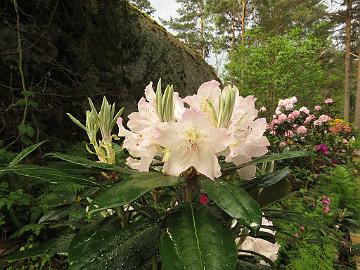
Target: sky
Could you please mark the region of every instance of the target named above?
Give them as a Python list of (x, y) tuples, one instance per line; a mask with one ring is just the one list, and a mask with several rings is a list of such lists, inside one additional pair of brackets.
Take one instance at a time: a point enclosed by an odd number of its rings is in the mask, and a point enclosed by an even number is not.
[(156, 11), (153, 16), (158, 21), (159, 21), (159, 17), (163, 19), (168, 19), (171, 17), (169, 16), (176, 17), (177, 17), (177, 14), (176, 9), (178, 9), (180, 5), (175, 2), (177, 1), (173, 0), (150, 0), (150, 1), (152, 5), (156, 10)]
[[(152, 5), (156, 10), (154, 14), (153, 15), (154, 18), (158, 23), (162, 25), (162, 24), (159, 19), (159, 17), (162, 19), (170, 19), (170, 17), (177, 18), (178, 14), (176, 10), (181, 6), (174, 0), (149, 0)], [(216, 60), (214, 56), (215, 55), (210, 55), (210, 56), (206, 61), (211, 65), (213, 65), (217, 69)], [(175, 34), (171, 29), (169, 29), (165, 26), (170, 33)]]

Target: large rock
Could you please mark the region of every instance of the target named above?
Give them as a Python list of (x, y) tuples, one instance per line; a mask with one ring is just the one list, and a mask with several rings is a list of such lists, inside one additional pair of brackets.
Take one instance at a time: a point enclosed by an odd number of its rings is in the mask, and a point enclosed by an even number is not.
[[(20, 11), (20, 20), (23, 40), (22, 45), (24, 57), (24, 70), (26, 86), (34, 95), (29, 99), (38, 103), (31, 106), (26, 120), (33, 128), (38, 127), (40, 138), (76, 140), (85, 136), (64, 114), (68, 112), (83, 120), (88, 106), (86, 98), (91, 97), (98, 105), (103, 95), (107, 96), (110, 101), (126, 108), (126, 113), (136, 109), (137, 102), (143, 94), (144, 87), (152, 80), (155, 84), (161, 76), (164, 85), (170, 82), (183, 95), (194, 93), (202, 82), (212, 79), (217, 79), (215, 72), (198, 54), (183, 44), (152, 19), (124, 0), (93, 0), (89, 1), (73, 0), (18, 0)], [(15, 24), (16, 18), (12, 1), (1, 1), (0, 50), (0, 89), (1, 93), (0, 110), (8, 109), (4, 114), (5, 126), (0, 137), (5, 139), (16, 135), (17, 126), (21, 121), (23, 108), (21, 102), (16, 106), (9, 106), (21, 99), (21, 86), (17, 61), (18, 57)]]

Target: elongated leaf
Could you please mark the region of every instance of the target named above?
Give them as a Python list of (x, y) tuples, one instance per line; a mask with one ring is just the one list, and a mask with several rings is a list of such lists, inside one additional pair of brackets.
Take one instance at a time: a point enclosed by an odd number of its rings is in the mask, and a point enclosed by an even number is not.
[(244, 189), (232, 183), (225, 181), (213, 181), (207, 178), (202, 178), (200, 182), (201, 187), (203, 188), (208, 195), (210, 199), (214, 200), (224, 211), (234, 218), (236, 218), (244, 225), (251, 228), (257, 228), (261, 223), (262, 214), (261, 209), (256, 200), (251, 197)]
[(204, 208), (193, 209), (190, 207), (185, 207), (169, 215), (166, 222), (166, 231), (162, 236), (160, 246), (160, 254), (165, 270), (181, 270), (185, 269), (198, 270), (234, 270), (237, 258), (237, 251), (234, 240), (229, 230), (217, 219)]
[(111, 208), (122, 206), (135, 200), (155, 188), (162, 187), (177, 185), (180, 181), (175, 177), (171, 176), (167, 176), (157, 172), (149, 172), (143, 173), (137, 172), (133, 172), (131, 180), (122, 181), (105, 190), (100, 196), (95, 199), (94, 203), (98, 208), (90, 210), (90, 213), (106, 209)]
[(282, 179), (282, 180), (273, 185), (263, 188), (259, 195), (258, 196), (257, 201), (258, 201), (260, 205), (266, 205), (282, 198), (291, 192), (291, 190), (292, 186), (290, 182), (285, 179)]
[(124, 228), (121, 228), (120, 221), (115, 217), (111, 217), (105, 219), (98, 223), (84, 228), (76, 235), (71, 243), (69, 254), (70, 270), (85, 269), (89, 270), (108, 269), (138, 269), (143, 263), (148, 261), (152, 257), (157, 254), (158, 248), (158, 243), (160, 235), (160, 224), (145, 222), (141, 223), (131, 224)]
[(250, 181), (247, 181), (244, 186), (245, 190), (248, 190), (254, 188), (263, 188), (275, 184), (284, 178), (290, 173), (290, 169), (288, 167), (284, 168), (284, 169), (270, 173), (263, 175)]
[(279, 153), (267, 155), (261, 157), (255, 158), (251, 161), (247, 163), (231, 167), (225, 168), (221, 171), (226, 172), (231, 172), (241, 168), (247, 167), (247, 166), (265, 162), (275, 161), (287, 159), (302, 157), (309, 156), (313, 154), (311, 152), (303, 151), (290, 151), (288, 152)]
[(75, 164), (89, 168), (96, 168), (106, 170), (118, 170), (119, 166), (114, 165), (105, 163), (98, 162), (81, 157), (76, 156), (62, 153), (54, 152), (56, 153), (50, 153), (46, 155), (52, 157), (56, 158)]
[(72, 234), (68, 235), (63, 235), (58, 238), (54, 239), (52, 239), (44, 243), (35, 246), (29, 249), (12, 254), (8, 255), (10, 256), (5, 257), (5, 260), (12, 261), (20, 260), (38, 256), (58, 254), (63, 255), (67, 255), (70, 245), (71, 241), (75, 234)]
[(18, 165), (20, 166), (4, 168), (0, 168), (0, 172), (10, 172), (14, 173), (18, 175), (34, 178), (54, 184), (65, 183), (71, 183), (83, 185), (88, 186), (102, 186), (102, 185), (89, 178), (75, 174), (71, 174), (63, 170), (59, 170), (54, 168), (45, 167), (33, 165)]
[(47, 141), (43, 141), (28, 147), (24, 149), (18, 154), (14, 157), (14, 159), (10, 162), (8, 166), (10, 167), (14, 167), (15, 166), (22, 160), (32, 152), (38, 148), (39, 147)]

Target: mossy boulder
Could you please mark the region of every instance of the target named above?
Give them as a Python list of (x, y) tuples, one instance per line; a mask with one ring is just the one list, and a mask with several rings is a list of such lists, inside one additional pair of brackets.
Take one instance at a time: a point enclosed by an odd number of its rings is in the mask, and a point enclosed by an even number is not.
[[(212, 79), (217, 79), (215, 72), (200, 56), (169, 33), (146, 14), (124, 0), (51, 0), (47, 1), (31, 0), (18, 0), (19, 4), (23, 54), (23, 67), (26, 85), (31, 103), (26, 120), (35, 130), (33, 141), (38, 130), (40, 138), (75, 140), (84, 138), (84, 134), (67, 117), (64, 113), (69, 112), (80, 119), (84, 119), (87, 106), (87, 97), (92, 98), (98, 105), (104, 95), (119, 107), (125, 106), (125, 113), (135, 110), (137, 102), (143, 94), (144, 87), (152, 80), (155, 84), (160, 77), (164, 84), (173, 84), (175, 89), (183, 95), (194, 93), (202, 82)], [(21, 121), (23, 109), (21, 82), (17, 65), (18, 58), (16, 28), (16, 15), (11, 1), (4, 1), (0, 4), (2, 24), (0, 26), (0, 92), (6, 94), (0, 103), (0, 108), (4, 113), (4, 126), (0, 137), (5, 139), (5, 145), (17, 133), (17, 126)]]

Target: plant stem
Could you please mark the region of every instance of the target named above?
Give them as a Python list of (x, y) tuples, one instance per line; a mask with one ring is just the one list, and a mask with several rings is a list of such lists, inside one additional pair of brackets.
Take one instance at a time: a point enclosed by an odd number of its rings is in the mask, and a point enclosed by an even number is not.
[[(20, 74), (22, 86), (22, 90), (25, 92), (26, 88), (24, 75), (23, 70), (23, 60), (21, 39), (20, 32), (20, 20), (18, 6), (17, 0), (13, 0), (14, 7), (16, 14), (16, 21), (17, 33), (18, 49), (19, 57), (18, 62), (18, 66)], [(25, 122), (27, 117), (28, 108), (28, 104), (29, 102), (26, 93), (25, 93), (24, 94), (25, 106), (24, 110), (23, 117), (21, 124), (22, 126)]]
[(128, 223), (126, 212), (124, 210), (122, 206), (117, 208), (117, 213), (121, 220), (121, 223), (122, 227), (125, 227)]

